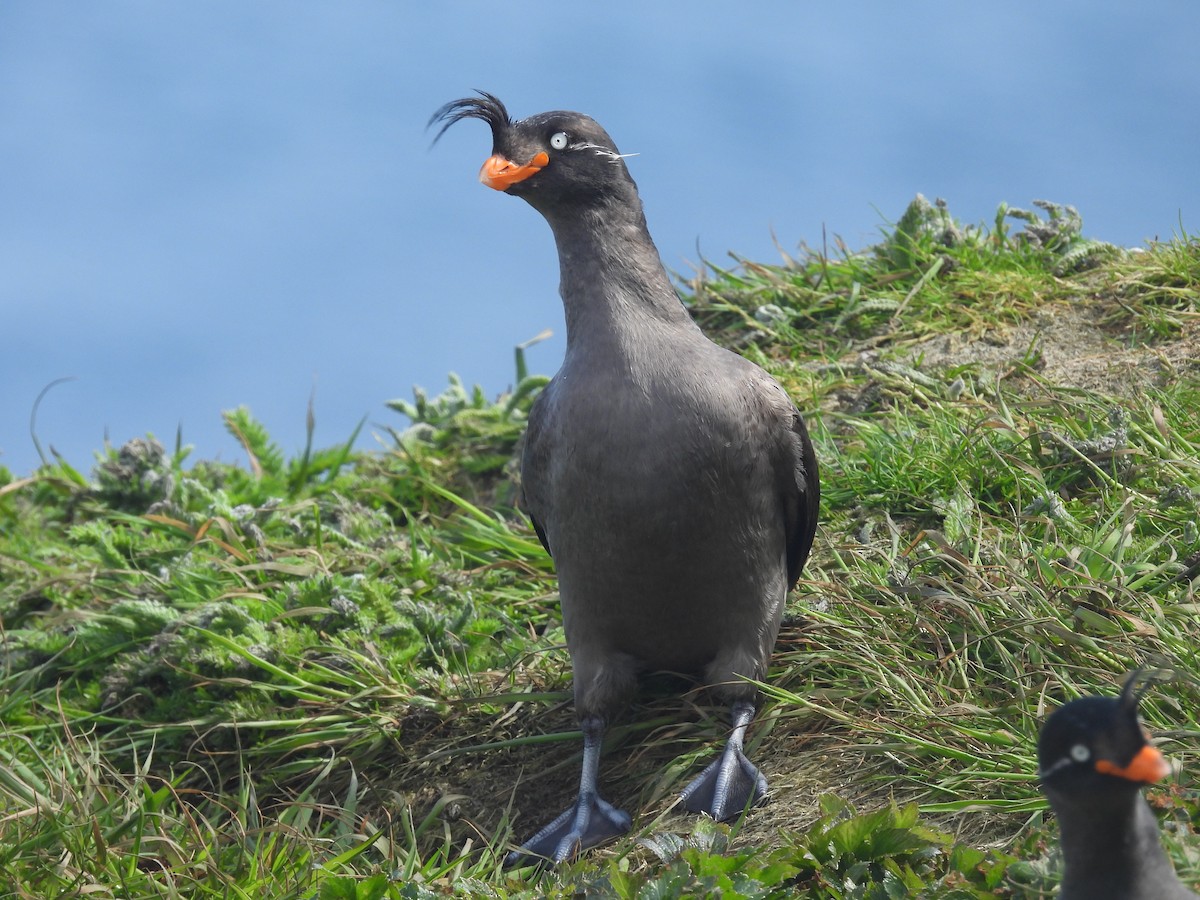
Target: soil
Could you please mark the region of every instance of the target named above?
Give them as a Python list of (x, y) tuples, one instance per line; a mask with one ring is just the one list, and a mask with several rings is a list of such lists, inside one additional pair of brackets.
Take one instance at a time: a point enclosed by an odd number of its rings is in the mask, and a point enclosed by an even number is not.
[(1032, 359), (1034, 369), (1041, 378), (1054, 384), (1117, 397), (1133, 397), (1176, 378), (1200, 373), (1200, 328), (1194, 324), (1173, 341), (1150, 345), (1131, 346), (1131, 334), (1104, 326), (1102, 308), (1095, 304), (1050, 307), (1029, 321), (969, 341), (957, 335), (941, 336), (906, 347), (902, 359), (924, 370), (946, 370), (973, 364), (1004, 377), (1019, 369), (1023, 360)]

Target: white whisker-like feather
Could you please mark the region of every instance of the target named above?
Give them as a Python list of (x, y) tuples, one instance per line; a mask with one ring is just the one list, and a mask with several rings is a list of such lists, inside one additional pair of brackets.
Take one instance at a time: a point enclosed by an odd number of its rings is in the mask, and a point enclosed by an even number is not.
[(591, 149), (598, 155), (607, 157), (614, 162), (621, 159), (639, 155), (638, 153), (629, 153), (621, 154), (601, 145), (589, 142), (577, 142), (570, 145), (568, 149), (573, 150), (584, 150)]

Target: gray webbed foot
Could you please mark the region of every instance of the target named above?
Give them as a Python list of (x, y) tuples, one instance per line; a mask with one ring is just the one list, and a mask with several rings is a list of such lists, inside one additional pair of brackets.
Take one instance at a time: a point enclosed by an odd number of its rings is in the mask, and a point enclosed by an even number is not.
[(539, 863), (543, 862), (562, 863), (583, 851), (626, 833), (631, 827), (631, 816), (601, 798), (597, 791), (598, 766), (605, 724), (601, 718), (593, 716), (581, 720), (584, 742), (584, 748), (579, 793), (574, 804), (517, 849), (506, 855), (505, 866), (510, 867), (524, 862)]
[(574, 804), (520, 847), (506, 855), (505, 866), (512, 866), (526, 862), (544, 862), (561, 863), (573, 858), (581, 852), (604, 843), (627, 832), (631, 826), (631, 817), (626, 811), (618, 809), (594, 793), (587, 795), (581, 793)]
[(681, 795), (685, 808), (694, 813), (706, 813), (719, 822), (734, 818), (750, 804), (760, 802), (767, 794), (767, 783), (765, 778), (744, 754), (744, 733), (754, 714), (753, 704), (740, 702), (732, 707), (733, 729), (722, 754), (685, 788)]

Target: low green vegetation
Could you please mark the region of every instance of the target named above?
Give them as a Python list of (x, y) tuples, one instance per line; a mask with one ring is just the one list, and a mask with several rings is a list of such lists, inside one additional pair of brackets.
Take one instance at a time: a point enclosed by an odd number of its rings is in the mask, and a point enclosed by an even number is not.
[(822, 528), (782, 632), (750, 749), (772, 782), (772, 801), (729, 828), (674, 812), (673, 797), (722, 739), (723, 712), (680, 685), (651, 686), (615, 729), (602, 774), (606, 792), (636, 818), (631, 836), (552, 873), (502, 870), (505, 850), (571, 796), (578, 750), (552, 565), (515, 505), (514, 461), (527, 411), (546, 379), (528, 374), (518, 348), (516, 389), (495, 402), (453, 378), (444, 393), (389, 403), (400, 416), (373, 453), (343, 445), (288, 458), (246, 409), (225, 414), (247, 457), (243, 465), (195, 461), (149, 437), (105, 450), (89, 474), (55, 458), (25, 478), (0, 468), (0, 881), (10, 897), (432, 898), (437, 897), (1044, 897), (1056, 884), (1055, 831), (1038, 790), (1033, 746), (1039, 723), (1056, 704), (1084, 693), (1116, 691), (1125, 672), (1142, 663), (1173, 670), (1142, 704), (1146, 721), (1181, 774), (1150, 793), (1178, 870), (1200, 883), (1200, 729), (1200, 603), (1200, 243), (1185, 234), (1134, 252), (1087, 239), (1073, 208), (1001, 209), (989, 227), (958, 224), (943, 206), (917, 199), (877, 246), (856, 253), (837, 245), (771, 265), (739, 259), (680, 284), (683, 300), (712, 337), (760, 362), (784, 382), (807, 417), (823, 470)]

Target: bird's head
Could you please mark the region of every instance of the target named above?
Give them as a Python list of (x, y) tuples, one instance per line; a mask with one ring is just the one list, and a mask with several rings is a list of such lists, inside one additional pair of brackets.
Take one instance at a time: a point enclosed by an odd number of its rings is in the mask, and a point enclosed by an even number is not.
[(621, 154), (605, 130), (591, 117), (568, 111), (552, 111), (517, 120), (511, 119), (503, 103), (490, 93), (478, 92), (478, 96), (448, 102), (433, 114), (428, 125), (442, 122), (434, 142), (455, 122), (470, 118), (483, 120), (491, 127), (493, 141), (492, 155), (484, 162), (479, 178), (484, 185), (525, 199), (543, 212), (565, 205), (577, 207), (608, 202), (631, 195), (636, 198), (636, 189), (623, 160), (628, 154)]
[(1039, 776), (1044, 786), (1073, 793), (1105, 784), (1112, 786), (1123, 784), (1137, 787), (1159, 781), (1171, 772), (1170, 765), (1160, 752), (1149, 743), (1149, 736), (1139, 721), (1138, 706), (1147, 686), (1154, 680), (1138, 670), (1129, 676), (1119, 697), (1083, 697), (1069, 702), (1054, 712), (1043, 726), (1038, 745)]

